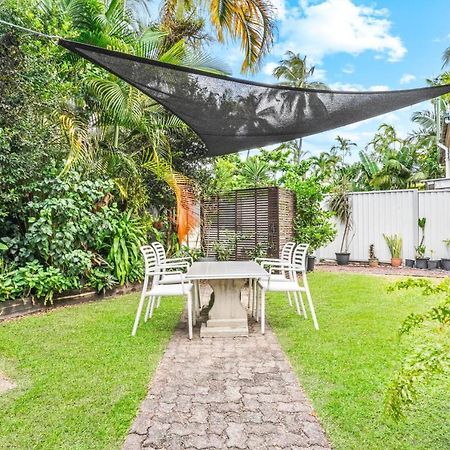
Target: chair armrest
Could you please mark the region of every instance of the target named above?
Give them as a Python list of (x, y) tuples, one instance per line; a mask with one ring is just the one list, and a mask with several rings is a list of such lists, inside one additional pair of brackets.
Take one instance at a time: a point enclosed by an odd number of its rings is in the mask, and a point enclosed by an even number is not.
[(189, 256), (185, 257), (181, 257), (166, 259), (167, 264), (168, 263), (171, 263), (179, 261), (189, 261), (192, 266), (193, 262), (193, 258)]
[(258, 257), (257, 259), (256, 257), (254, 261), (258, 263), (259, 262), (277, 262), (282, 260), (280, 259), (274, 258), (270, 258)]
[(181, 262), (173, 263), (166, 263), (158, 265), (159, 270), (160, 269), (164, 268), (164, 269), (183, 268), (188, 269), (190, 266), (188, 262), (187, 261), (185, 262), (179, 261)]

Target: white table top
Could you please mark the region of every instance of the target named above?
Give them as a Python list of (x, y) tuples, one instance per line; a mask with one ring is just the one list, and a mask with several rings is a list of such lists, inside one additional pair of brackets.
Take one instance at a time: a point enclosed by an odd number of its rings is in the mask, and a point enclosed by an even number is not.
[(260, 266), (260, 265), (253, 261), (213, 261), (211, 262), (194, 262), (186, 274), (186, 279), (206, 280), (207, 279), (234, 279), (257, 278), (269, 277), (269, 273)]

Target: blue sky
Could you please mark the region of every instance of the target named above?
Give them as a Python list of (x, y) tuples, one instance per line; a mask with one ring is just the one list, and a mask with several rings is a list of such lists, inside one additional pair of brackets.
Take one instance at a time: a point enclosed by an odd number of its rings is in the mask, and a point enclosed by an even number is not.
[[(450, 0), (272, 0), (277, 12), (277, 34), (272, 52), (263, 61), (260, 72), (253, 76), (239, 74), (242, 54), (237, 44), (221, 45), (215, 44), (209, 49), (229, 65), (234, 76), (268, 82), (276, 82), (271, 75), (273, 68), (288, 49), (306, 56), (316, 67), (316, 78), (336, 90), (382, 90), (405, 89), (424, 86), (426, 78), (435, 77), (440, 73), (442, 53), (450, 44)], [(428, 104), (421, 104), (379, 117), (306, 138), (304, 148), (312, 153), (329, 150), (337, 134), (351, 139), (362, 148), (367, 144), (380, 124), (386, 122), (393, 124), (404, 137), (414, 126), (409, 120), (413, 111), (426, 108)]]

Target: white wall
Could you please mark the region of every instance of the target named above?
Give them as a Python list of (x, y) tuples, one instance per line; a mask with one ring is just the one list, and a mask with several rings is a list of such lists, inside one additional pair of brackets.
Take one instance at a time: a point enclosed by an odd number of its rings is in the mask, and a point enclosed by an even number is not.
[[(360, 192), (350, 194), (350, 198), (353, 208), (353, 229), (350, 234), (352, 239), (349, 248), (352, 260), (359, 261), (367, 261), (369, 245), (374, 243), (376, 255), (381, 262), (390, 262), (390, 254), (382, 234), (400, 234), (403, 239), (403, 258), (414, 258), (414, 247), (418, 245), (419, 235), (417, 221), (419, 217), (427, 217), (427, 222), (425, 234), (426, 238), (425, 243), (428, 252), (433, 249), (435, 258), (446, 257), (447, 253), (445, 246), (442, 241), (450, 238), (450, 190), (423, 191), (411, 190)], [(342, 237), (342, 226), (338, 224), (338, 235), (332, 243), (316, 252), (318, 257), (328, 259), (335, 259), (335, 252), (339, 250)]]

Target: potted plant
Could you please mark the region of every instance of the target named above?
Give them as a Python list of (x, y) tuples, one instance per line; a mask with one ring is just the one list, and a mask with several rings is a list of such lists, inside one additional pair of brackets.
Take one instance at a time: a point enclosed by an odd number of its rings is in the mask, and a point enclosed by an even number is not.
[(349, 182), (344, 180), (335, 189), (329, 198), (328, 203), (329, 208), (333, 212), (344, 228), (340, 249), (340, 251), (335, 253), (336, 255), (336, 260), (338, 265), (345, 265), (349, 264), (350, 254), (348, 251), (349, 245), (349, 237), (352, 226), (352, 207), (350, 198), (348, 194)]
[(398, 234), (392, 235), (388, 235), (382, 234), (385, 240), (391, 254), (391, 265), (394, 267), (401, 267), (402, 240), (401, 236), (397, 235)]
[[(441, 261), (441, 268), (445, 270), (450, 270), (450, 259), (446, 258), (442, 258)], [(443, 241), (446, 246), (448, 252), (450, 255), (450, 239), (448, 239)]]
[(374, 244), (370, 244), (369, 249), (369, 260), (368, 258), (369, 267), (378, 267), (379, 263), (379, 261), (375, 254), (374, 248)]
[(415, 260), (413, 259), (405, 259), (405, 266), (411, 268), (415, 267)]
[(426, 246), (424, 245), (425, 235), (426, 217), (418, 218), (418, 226), (421, 231), (421, 239), (419, 245), (415, 248), (416, 254), (415, 267), (421, 269), (426, 269), (428, 266), (428, 262), (429, 258), (425, 256), (426, 250)]
[(439, 260), (434, 260), (433, 257), (434, 251), (432, 250), (430, 250), (431, 256), (427, 263), (427, 268), (430, 270), (438, 269), (439, 267)]

